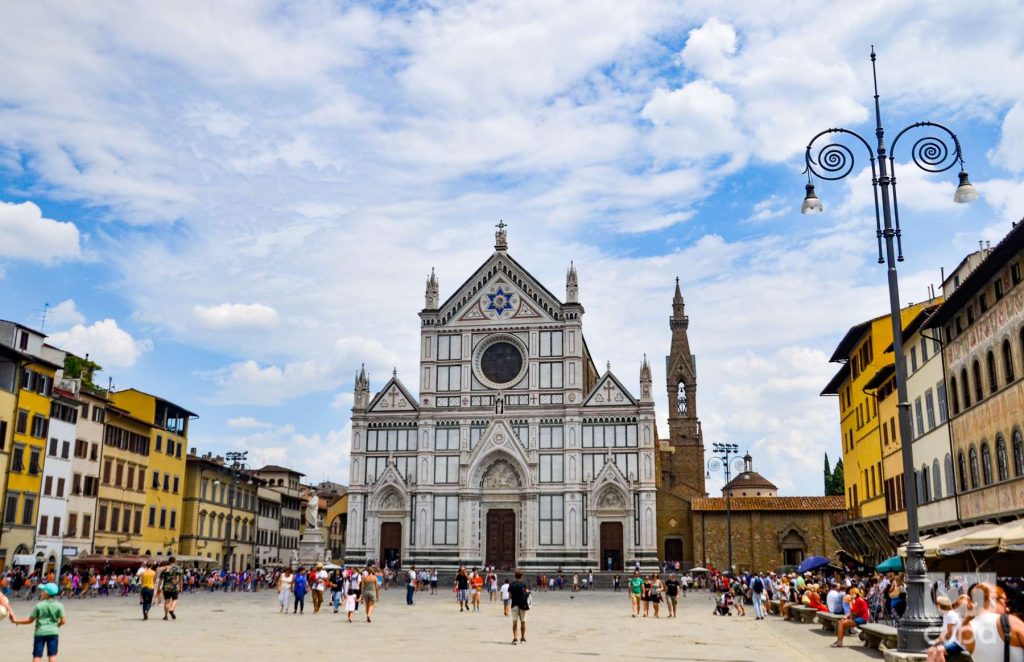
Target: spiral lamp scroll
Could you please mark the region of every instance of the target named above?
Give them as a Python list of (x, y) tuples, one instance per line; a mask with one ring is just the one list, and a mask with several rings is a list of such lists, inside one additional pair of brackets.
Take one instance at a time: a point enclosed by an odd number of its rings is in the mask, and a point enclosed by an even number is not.
[(840, 143), (830, 143), (822, 148), (818, 153), (816, 160), (811, 161), (814, 165), (808, 164), (815, 176), (825, 180), (836, 180), (841, 179), (849, 175), (855, 164), (855, 160), (852, 150), (848, 147)]
[(925, 136), (916, 141), (911, 150), (911, 156), (916, 165), (923, 170), (935, 173), (942, 172), (951, 168), (958, 162), (958, 156), (955, 151), (951, 152), (946, 141), (934, 136)]

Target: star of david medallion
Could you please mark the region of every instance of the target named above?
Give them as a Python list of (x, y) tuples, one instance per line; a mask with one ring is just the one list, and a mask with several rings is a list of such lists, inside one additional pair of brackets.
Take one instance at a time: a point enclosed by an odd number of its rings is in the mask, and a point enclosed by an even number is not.
[(489, 300), (486, 310), (494, 312), (498, 317), (502, 317), (504, 312), (512, 309), (512, 304), (513, 292), (506, 293), (500, 286), (495, 293), (486, 295)]

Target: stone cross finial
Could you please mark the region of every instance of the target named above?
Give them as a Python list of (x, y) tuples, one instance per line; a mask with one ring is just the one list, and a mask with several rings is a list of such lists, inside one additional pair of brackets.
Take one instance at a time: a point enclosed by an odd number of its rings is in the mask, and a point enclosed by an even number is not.
[(509, 227), (501, 219), (496, 226), (498, 228), (495, 234), (495, 249), (499, 251), (504, 251), (508, 248), (506, 227)]

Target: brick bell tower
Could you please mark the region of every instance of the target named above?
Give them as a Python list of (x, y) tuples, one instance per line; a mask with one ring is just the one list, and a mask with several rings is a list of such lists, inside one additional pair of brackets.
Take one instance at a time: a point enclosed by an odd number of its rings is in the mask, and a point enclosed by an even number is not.
[(704, 560), (693, 557), (691, 500), (706, 496), (704, 452), (701, 424), (697, 414), (697, 376), (695, 355), (691, 353), (688, 337), (689, 318), (685, 313), (685, 304), (677, 278), (669, 323), (672, 334), (670, 352), (666, 359), (666, 382), (669, 408), (668, 417), (669, 438), (660, 440), (658, 454), (660, 474), (658, 493), (658, 513), (659, 553), (662, 559), (682, 561), (684, 568), (700, 565)]

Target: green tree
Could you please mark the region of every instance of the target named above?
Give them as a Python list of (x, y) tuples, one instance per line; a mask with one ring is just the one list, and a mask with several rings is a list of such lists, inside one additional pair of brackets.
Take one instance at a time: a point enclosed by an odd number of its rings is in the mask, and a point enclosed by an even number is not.
[(841, 459), (837, 461), (837, 462), (833, 470), (830, 489), (825, 495), (830, 495), (841, 496), (845, 495), (845, 478), (843, 464), (843, 460)]
[(832, 487), (833, 475), (827, 451), (824, 455), (824, 494), (827, 495), (831, 494)]

